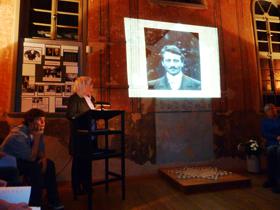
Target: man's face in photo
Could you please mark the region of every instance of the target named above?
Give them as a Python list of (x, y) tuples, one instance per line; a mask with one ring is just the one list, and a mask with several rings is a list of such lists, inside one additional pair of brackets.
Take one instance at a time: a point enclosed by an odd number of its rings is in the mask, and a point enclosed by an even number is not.
[(172, 75), (175, 75), (179, 73), (182, 69), (184, 65), (184, 64), (182, 60), (181, 55), (176, 54), (171, 52), (165, 51), (167, 52), (164, 52), (162, 60), (162, 65), (166, 71), (167, 72)]

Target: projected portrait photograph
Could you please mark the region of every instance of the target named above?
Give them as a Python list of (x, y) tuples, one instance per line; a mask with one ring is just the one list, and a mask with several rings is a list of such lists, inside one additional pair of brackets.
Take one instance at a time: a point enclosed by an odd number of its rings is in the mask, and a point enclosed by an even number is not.
[(200, 70), (199, 45), (199, 37), (198, 33), (182, 32), (166, 30), (145, 28), (145, 33), (147, 69), (148, 89), (165, 90), (200, 90), (201, 86), (200, 77), (201, 79)]
[(125, 18), (126, 53), (127, 69), (127, 74), (129, 90), (129, 97), (134, 97), (175, 98), (211, 98), (220, 97), (220, 74), (218, 37), (217, 28), (212, 27), (166, 22), (148, 20), (129, 18)]

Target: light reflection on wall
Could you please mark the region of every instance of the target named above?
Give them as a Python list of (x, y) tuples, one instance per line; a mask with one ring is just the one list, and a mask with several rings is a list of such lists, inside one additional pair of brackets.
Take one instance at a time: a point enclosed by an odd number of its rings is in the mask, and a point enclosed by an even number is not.
[(13, 44), (14, 40), (15, 28), (16, 15), (15, 14), (16, 7), (19, 2), (18, 0), (1, 0), (0, 12), (1, 18), (0, 37), (0, 48), (5, 48), (9, 47), (10, 44)]
[(12, 74), (15, 70), (14, 61), (16, 53), (15, 53), (17, 49), (15, 44), (17, 39), (17, 25), (19, 14), (17, 15), (20, 2), (19, 0), (0, 0), (0, 15), (1, 19), (0, 36), (0, 64), (1, 68), (0, 75), (0, 116), (3, 112), (10, 111), (11, 105), (11, 100), (13, 97), (11, 93), (13, 93), (12, 86), (15, 82), (15, 75)]
[(275, 84), (275, 88), (277, 93), (280, 93), (280, 60), (276, 59), (274, 60), (273, 61), (274, 74)]

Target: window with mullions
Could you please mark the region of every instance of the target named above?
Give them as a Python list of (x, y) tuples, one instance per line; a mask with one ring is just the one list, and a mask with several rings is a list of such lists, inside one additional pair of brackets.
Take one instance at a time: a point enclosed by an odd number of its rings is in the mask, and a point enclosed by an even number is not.
[(29, 0), (29, 15), (28, 19), (29, 27), (27, 37), (32, 38), (48, 38), (55, 39), (72, 40), (76, 40), (81, 41), (81, 0)]
[(263, 98), (263, 103), (273, 103), (280, 107), (280, 30), (279, 9), (280, 1), (270, 0), (254, 0), (253, 5), (253, 14), (255, 29), (255, 35), (258, 52), (259, 65), (261, 90)]

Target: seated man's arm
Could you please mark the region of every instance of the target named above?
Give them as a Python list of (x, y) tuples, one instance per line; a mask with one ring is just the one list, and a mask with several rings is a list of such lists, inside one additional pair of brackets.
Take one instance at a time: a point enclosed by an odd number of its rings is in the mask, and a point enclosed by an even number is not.
[(275, 139), (276, 140), (278, 136), (276, 134), (268, 132), (270, 131), (268, 130), (262, 129), (262, 134), (265, 139)]
[(2, 145), (3, 149), (4, 152), (17, 158), (25, 160), (30, 160), (31, 158), (31, 147), (25, 143), (27, 137), (26, 137), (22, 135), (8, 135), (5, 139)]
[(279, 138), (280, 134), (280, 130), (276, 129), (274, 129), (264, 120), (261, 125), (261, 131), (262, 135), (266, 140), (268, 144), (273, 143), (274, 141), (274, 143), (278, 141), (277, 138)]
[(29, 161), (33, 161), (36, 160), (38, 154), (39, 140), (39, 139), (34, 136), (34, 139), (32, 147), (27, 143), (29, 137), (24, 135), (9, 135), (4, 141), (3, 146), (3, 150), (4, 152), (17, 158)]

